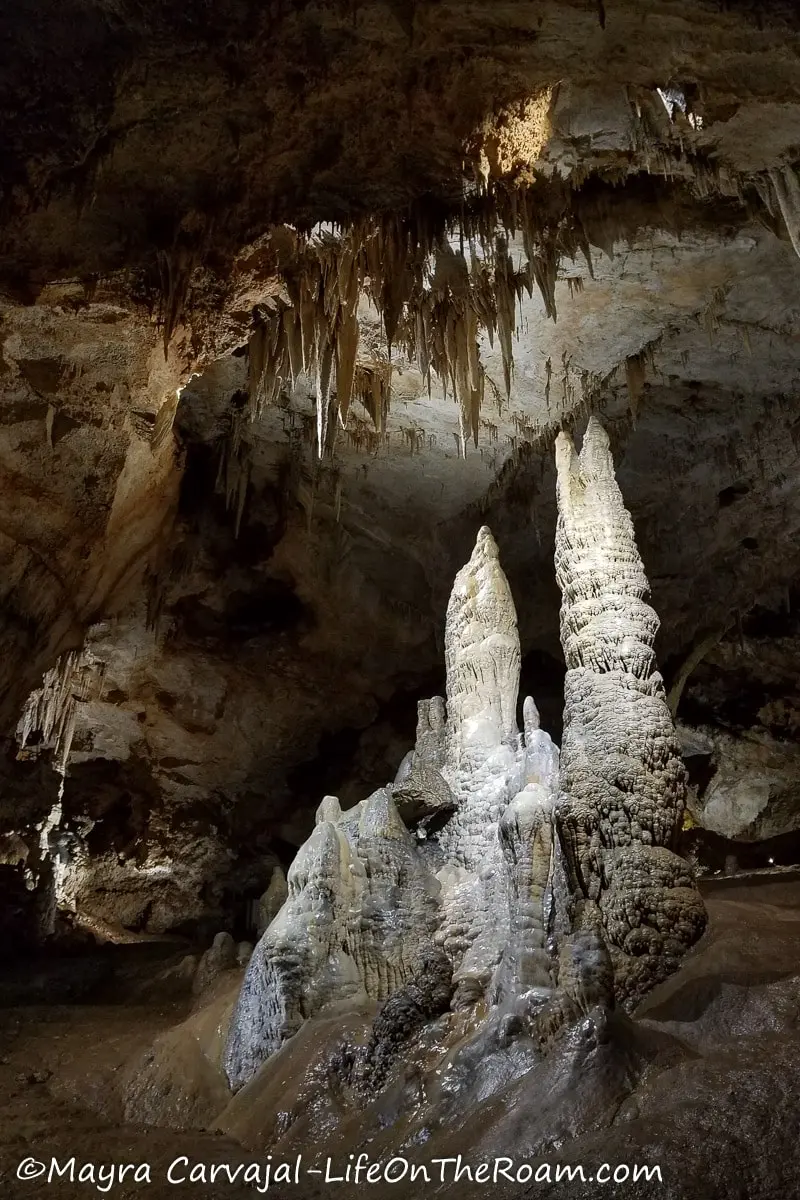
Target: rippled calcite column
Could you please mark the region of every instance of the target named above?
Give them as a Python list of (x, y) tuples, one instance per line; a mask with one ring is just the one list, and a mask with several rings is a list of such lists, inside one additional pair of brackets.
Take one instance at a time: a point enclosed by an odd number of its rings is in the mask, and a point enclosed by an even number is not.
[(548, 920), (545, 901), (550, 877), (553, 852), (553, 795), (540, 786), (531, 785), (517, 794), (504, 811), (499, 824), (499, 834), (509, 873), (509, 930), (503, 958), (503, 971), (497, 991), (507, 994), (525, 990), (531, 987), (549, 987), (552, 983), (550, 957), (547, 950)]
[(469, 871), (482, 871), (498, 849), (497, 823), (503, 810), (522, 785), (523, 759), (516, 716), (521, 658), (516, 613), (508, 581), (500, 565), (497, 545), (487, 527), (480, 529), (470, 560), (457, 574), (448, 605), (445, 628), (446, 704), (443, 773), (454, 794), (457, 810), (439, 839), (448, 861)]
[(355, 963), (365, 991), (370, 998), (381, 1002), (408, 983), (414, 971), (414, 963), (433, 947), (433, 933), (439, 918), (439, 885), (426, 866), (413, 839), (398, 813), (389, 788), (380, 788), (363, 802), (342, 816), (338, 825), (349, 840), (357, 879), (357, 902), (347, 915), (346, 927), (347, 949)]
[(508, 872), (509, 932), (497, 981), (496, 998), (501, 999), (534, 988), (549, 988), (553, 982), (554, 948), (552, 935), (566, 930), (559, 927), (559, 918), (563, 909), (563, 887), (559, 890), (558, 842), (555, 836), (554, 819), (558, 780), (559, 751), (549, 736), (540, 726), (538, 711), (532, 697), (527, 697), (523, 705), (524, 728), (524, 785), (502, 813), (499, 824), (499, 836)]
[(686, 791), (685, 771), (653, 649), (659, 619), (645, 599), (650, 589), (635, 542), (634, 529), (617, 484), (607, 434), (594, 416), (589, 422), (579, 455), (567, 434), (560, 434), (556, 446), (558, 515), (555, 562), (557, 580), (562, 592), (561, 637), (567, 667), (557, 822), (563, 844), (573, 898), (572, 925), (602, 932), (614, 965), (616, 995), (630, 1005), (674, 968), (705, 927), (705, 911), (686, 864), (676, 853)]

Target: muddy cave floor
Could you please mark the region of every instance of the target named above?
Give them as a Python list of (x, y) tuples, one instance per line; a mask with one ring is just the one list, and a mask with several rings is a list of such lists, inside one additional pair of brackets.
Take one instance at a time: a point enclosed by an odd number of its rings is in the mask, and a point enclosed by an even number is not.
[[(709, 930), (675, 975), (649, 996), (635, 1016), (635, 1025), (664, 1043), (621, 1098), (595, 1112), (576, 1094), (579, 1134), (571, 1139), (562, 1118), (562, 1135), (535, 1162), (584, 1164), (588, 1178), (601, 1162), (660, 1164), (663, 1182), (601, 1187), (591, 1183), (467, 1186), (466, 1194), (553, 1196), (666, 1196), (694, 1200), (736, 1197), (762, 1200), (800, 1195), (800, 968), (800, 871), (705, 880), (703, 887), (710, 917)], [(166, 1180), (167, 1167), (179, 1154), (204, 1164), (264, 1161), (258, 1112), (242, 1124), (244, 1145), (213, 1126), (184, 1131), (125, 1121), (124, 1087), (155, 1038), (184, 1022), (192, 1001), (158, 994), (150, 984), (188, 953), (185, 943), (143, 942), (136, 945), (110, 946), (76, 957), (3, 967), (0, 977), (0, 1171), (3, 1197), (54, 1195), (66, 1200), (99, 1193), (93, 1184), (61, 1178), (50, 1184), (16, 1179), (17, 1164), (28, 1155), (42, 1161), (76, 1159), (76, 1164), (150, 1163), (150, 1184), (127, 1180), (112, 1187), (113, 1196), (253, 1196), (253, 1186), (222, 1181), (177, 1187)], [(467, 1162), (516, 1153), (542, 1114), (542, 1098), (517, 1083), (503, 1096), (472, 1112), (465, 1111), (429, 1155), (463, 1154)], [(213, 1024), (236, 991), (240, 970), (218, 979), (206, 1004)], [(271, 1196), (355, 1195), (346, 1184), (314, 1187), (308, 1179), (299, 1186), (270, 1188)], [(359, 1145), (341, 1138), (323, 1149), (341, 1163)], [(376, 1185), (368, 1194), (417, 1195), (419, 1187)], [(208, 1093), (208, 1080), (193, 1080), (188, 1066), (183, 1089)], [(290, 1149), (275, 1151), (276, 1162), (303, 1149), (301, 1137)], [(423, 1191), (438, 1194), (434, 1182)]]

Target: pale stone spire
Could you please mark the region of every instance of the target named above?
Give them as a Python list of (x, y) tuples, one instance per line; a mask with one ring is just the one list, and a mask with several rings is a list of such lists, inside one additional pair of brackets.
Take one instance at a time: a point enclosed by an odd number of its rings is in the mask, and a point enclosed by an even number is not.
[(705, 927), (705, 910), (686, 863), (675, 854), (685, 801), (686, 775), (653, 649), (659, 619), (644, 599), (650, 589), (635, 542), (633, 525), (616, 482), (607, 434), (598, 420), (591, 417), (579, 456), (569, 436), (560, 433), (556, 447), (558, 514), (555, 560), (557, 579), (562, 592), (561, 637), (567, 666), (557, 822), (567, 861), (575, 927), (594, 929), (607, 943), (614, 968), (617, 998), (631, 1003), (671, 972)]
[(480, 529), (470, 560), (457, 574), (448, 605), (445, 632), (445, 659), (447, 675), (447, 733), (448, 761), (454, 765), (482, 748), (514, 739), (517, 733), (516, 711), (521, 661), (516, 611), (507, 578), (500, 565), (497, 544), (486, 526)]

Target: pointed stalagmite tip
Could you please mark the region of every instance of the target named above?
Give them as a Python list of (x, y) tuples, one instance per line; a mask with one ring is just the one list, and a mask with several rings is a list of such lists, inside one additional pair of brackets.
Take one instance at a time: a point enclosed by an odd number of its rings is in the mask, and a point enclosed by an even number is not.
[(610, 443), (607, 431), (599, 419), (593, 413), (589, 418), (582, 442), (581, 459), (587, 454), (591, 455), (594, 452), (601, 451), (605, 452), (609, 450)]
[(579, 472), (579, 458), (572, 438), (570, 434), (562, 430), (557, 436), (555, 444), (555, 460), (557, 475), (557, 490), (560, 505), (566, 505), (570, 486), (575, 484), (578, 480)]
[(524, 701), (523, 706), (523, 719), (526, 732), (538, 729), (540, 728), (540, 717), (538, 709), (532, 696), (527, 696)]
[(480, 528), (476, 538), (475, 551), (497, 559), (499, 553), (497, 545), (489, 527), (485, 525)]
[(574, 443), (571, 436), (568, 432), (561, 430), (556, 437), (555, 448), (556, 461), (568, 461), (570, 457), (575, 451)]
[(319, 825), (324, 822), (336, 822), (341, 818), (342, 812), (338, 798), (330, 795), (326, 795), (318, 807), (316, 814), (315, 824)]
[(607, 431), (598, 418), (592, 415), (583, 436), (579, 459), (581, 475), (585, 481), (611, 480), (616, 488), (614, 465)]

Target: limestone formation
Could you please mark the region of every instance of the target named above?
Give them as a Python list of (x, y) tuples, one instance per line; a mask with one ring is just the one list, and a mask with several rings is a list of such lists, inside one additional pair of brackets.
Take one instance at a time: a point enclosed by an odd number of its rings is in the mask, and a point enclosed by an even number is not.
[(559, 753), (548, 734), (540, 728), (538, 712), (532, 697), (527, 697), (523, 705), (525, 751), (523, 787), (505, 809), (499, 821), (499, 838), (506, 859), (509, 884), (509, 936), (503, 955), (502, 990), (514, 992), (533, 987), (551, 986), (557, 975), (555, 955), (559, 938), (568, 932), (567, 892), (561, 855), (561, 845), (555, 827), (555, 803), (557, 792)]
[[(548, 985), (555, 911), (564, 909), (552, 823), (559, 753), (540, 726), (533, 700), (524, 703), (526, 736), (519, 734), (516, 715), (520, 654), (515, 607), (492, 534), (482, 527), (471, 558), (457, 575), (446, 618), (447, 701), (437, 698), (420, 703), (415, 750), (402, 763), (394, 783), (343, 814), (335, 797), (325, 797), (319, 808), (316, 829), (289, 870), (289, 897), (257, 945), (247, 972), (228, 1041), (225, 1063), (230, 1083), (237, 1088), (310, 1017), (339, 1002), (377, 1001), (384, 1006), (376, 1025), (374, 1057), (386, 1066), (398, 1036), (407, 1036), (451, 995), (453, 1008), (465, 1008), (485, 996), (508, 995), (533, 983)], [(442, 983), (425, 999), (434, 977)], [(413, 839), (400, 814), (417, 830)]]
[(562, 592), (561, 635), (567, 668), (557, 821), (563, 842), (573, 902), (573, 926), (594, 930), (606, 940), (614, 963), (616, 996), (630, 1004), (671, 971), (705, 928), (704, 908), (686, 863), (675, 853), (685, 803), (686, 774), (660, 674), (656, 671), (653, 644), (659, 618), (645, 600), (649, 587), (636, 546), (633, 527), (616, 482), (608, 438), (597, 418), (591, 417), (578, 455), (569, 436), (561, 433), (556, 446), (559, 515), (556, 542), (556, 576)]
[(780, 211), (795, 252), (800, 256), (800, 185), (794, 169), (790, 165), (781, 169), (773, 168), (769, 171), (769, 177), (772, 183)]
[[(127, 1157), (151, 1159), (133, 1124), (192, 1123), (189, 1154), (234, 1157), (213, 1135), (229, 1097), (218, 1054), (250, 955), (225, 936), (203, 960), (196, 1002), (216, 1009), (161, 1045), (170, 1070), (139, 1068), (115, 1117), (116, 1046), (188, 996), (198, 963), (164, 965), (223, 929), (258, 940), (232, 1030), (227, 1062), (236, 1085), (262, 1071), (233, 1101), (262, 1123), (247, 1151), (349, 1153), (503, 1155), (584, 1163), (593, 1182), (545, 1185), (542, 1196), (592, 1196), (597, 1163), (661, 1163), (670, 1198), (794, 1195), (800, 1062), (795, 979), (762, 984), (797, 961), (789, 892), (771, 879), (747, 921), (740, 919), (742, 877), (710, 899), (719, 958), (690, 950), (706, 920), (691, 872), (678, 854), (685, 784), (653, 652), (672, 665), (672, 712), (708, 731), (714, 755), (692, 762), (694, 838), (702, 870), (797, 863), (800, 800), (797, 746), (800, 553), (800, 302), (800, 4), (795, 0), (602, 0), (564, 3), (361, 0), (266, 3), (39, 2), (5, 5), (0, 227), (0, 948), (5, 1004), (24, 973), (51, 1004), (51, 971), (105, 975), (91, 1016), (13, 1012), (0, 1030), (6, 1168), (36, 1128), (98, 1160), (120, 1121)], [(561, 440), (559, 561), (567, 674), (563, 756), (543, 731), (519, 676), (541, 663), (543, 703), (560, 685), (552, 587), (552, 440), (600, 408), (626, 451), (623, 485), (664, 626), (657, 643), (645, 576), (602, 438), (592, 423), (580, 458)], [(420, 708), (417, 744), (404, 761), (408, 701), (436, 672), (445, 614), (431, 604), (456, 573), (450, 555), (483, 520), (495, 531), (520, 612), (520, 632), (494, 542), (484, 530), (454, 589), (446, 626), (447, 687)], [(345, 1034), (364, 1043), (369, 1116), (326, 1094), (326, 1053)], [(692, 1054), (648, 1054), (654, 1015)], [(314, 807), (345, 771), (340, 805), (328, 798), (287, 884), (281, 873), (312, 830)], [(633, 1022), (622, 1011), (683, 961), (679, 972)], [(100, 1010), (133, 996), (136, 971), (149, 973), (132, 1021)], [(471, 1041), (471, 1085), (453, 1084), (456, 1049)], [(178, 935), (136, 953), (93, 944)], [(101, 1125), (75, 1110), (80, 1074)], [(448, 1086), (453, 1103), (447, 1128), (430, 1116)], [(645, 1194), (637, 1178), (615, 1183), (616, 1198)], [(72, 1052), (88, 1026), (101, 1054)], [(499, 1184), (495, 1200), (531, 1190)]]
[(404, 822), (408, 824), (430, 821), (433, 817), (450, 814), (455, 809), (455, 799), (452, 791), (440, 771), (422, 764), (415, 764), (413, 768), (399, 783), (395, 783), (392, 788), (392, 797)]
[(455, 797), (442, 773), (446, 755), (445, 732), (446, 714), (444, 700), (440, 697), (419, 701), (415, 749), (403, 758), (392, 788), (392, 797), (405, 824), (429, 821), (436, 816), (448, 815), (456, 806)]
[(373, 1093), (383, 1085), (394, 1062), (403, 1049), (429, 1022), (448, 1010), (452, 992), (452, 969), (448, 958), (440, 949), (424, 952), (414, 966), (413, 973), (408, 983), (388, 998), (374, 1019), (369, 1039), (362, 1052), (351, 1056), (345, 1075), (356, 1091), (366, 1095)]
[(447, 709), (443, 773), (458, 802), (452, 818), (441, 831), (438, 841), (445, 863), (439, 873), (442, 884), (442, 922), (437, 938), (454, 963), (455, 1008), (467, 1007), (486, 994), (499, 965), (509, 927), (508, 876), (497, 827), (504, 810), (522, 786), (525, 770), (525, 749), (517, 727), (516, 712), (519, 685), (520, 655), (516, 613), (508, 582), (500, 566), (497, 546), (486, 526), (480, 530), (470, 560), (457, 574), (446, 615), (445, 642)]
[(358, 999), (383, 1001), (407, 983), (419, 954), (431, 947), (437, 886), (400, 818), (388, 790), (383, 788), (344, 815), (334, 797), (326, 797), (321, 805), (315, 830), (298, 854), (288, 874), (289, 898), (258, 944), (249, 963), (229, 1035), (223, 1064), (232, 1087), (241, 1086), (307, 1019), (334, 1002)]
[(511, 966), (511, 979), (523, 989), (530, 986), (548, 986), (551, 982), (549, 957), (547, 951), (548, 924), (545, 897), (550, 876), (554, 845), (553, 796), (540, 787), (532, 784), (520, 792), (509, 804), (502, 815), (499, 825), (500, 840), (507, 860), (510, 883), (509, 893), (510, 935), (505, 951), (506, 962)]
[(445, 657), (447, 673), (446, 759), (452, 770), (468, 769), (486, 748), (514, 742), (517, 736), (516, 708), (519, 684), (520, 652), (516, 613), (508, 582), (500, 566), (497, 546), (487, 527), (480, 530), (470, 561), (457, 573), (447, 610), (445, 637)]
[[(457, 1012), (487, 1001), (494, 1013), (485, 1033), (491, 1043), (524, 1033), (544, 1050), (589, 1009), (633, 1001), (673, 968), (704, 927), (704, 912), (687, 864), (674, 853), (685, 790), (684, 771), (652, 651), (657, 618), (644, 599), (648, 585), (614, 475), (605, 433), (592, 421), (579, 459), (565, 437), (559, 442), (559, 522), (556, 567), (563, 593), (562, 634), (567, 662), (565, 730), (562, 762), (530, 696), (523, 702), (523, 733), (517, 727), (520, 651), (514, 602), (490, 530), (481, 528), (470, 560), (456, 575), (445, 624), (446, 695), (419, 704), (416, 747), (401, 763), (394, 782), (343, 813), (336, 797), (326, 796), (318, 808), (316, 828), (288, 872), (288, 897), (253, 952), (231, 1026), (224, 1061), (229, 1082), (237, 1089), (309, 1019), (373, 1002), (381, 1005), (366, 1047), (342, 1047), (335, 1073), (359, 1093), (383, 1086), (399, 1048), (446, 1008)], [(481, 1033), (462, 1061), (480, 1057)]]
[(199, 996), (210, 987), (219, 975), (237, 965), (237, 945), (232, 936), (227, 932), (220, 932), (215, 936), (212, 946), (205, 952), (200, 960), (193, 982), (192, 989), (194, 995)]

